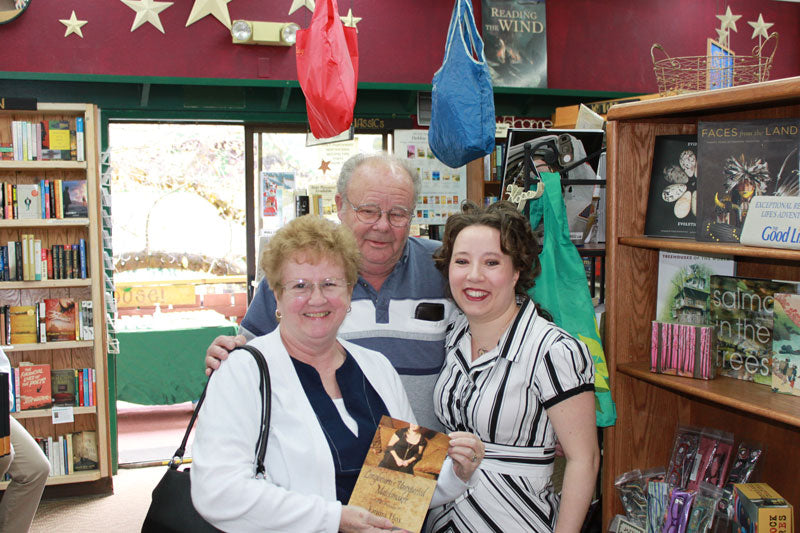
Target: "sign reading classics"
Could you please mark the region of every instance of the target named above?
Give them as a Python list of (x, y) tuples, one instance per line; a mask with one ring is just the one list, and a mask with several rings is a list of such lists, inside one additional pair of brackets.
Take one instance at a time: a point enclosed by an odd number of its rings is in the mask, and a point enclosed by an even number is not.
[(482, 37), (484, 41), (486, 60), (491, 73), (494, 86), (505, 87), (547, 87), (547, 62), (545, 0), (482, 0)]
[(750, 203), (749, 209), (744, 223), (740, 242), (746, 245), (794, 249), (800, 249), (800, 197), (774, 196), (756, 196)]

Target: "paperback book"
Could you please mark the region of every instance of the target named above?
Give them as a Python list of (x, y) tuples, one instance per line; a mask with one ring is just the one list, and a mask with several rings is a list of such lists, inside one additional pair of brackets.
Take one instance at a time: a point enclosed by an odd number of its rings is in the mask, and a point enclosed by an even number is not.
[(59, 299), (45, 299), (45, 317), (46, 337), (48, 342), (57, 341), (76, 341), (77, 317), (76, 305), (74, 300), (67, 298), (61, 298)]
[(775, 295), (774, 308), (772, 387), (775, 392), (800, 396), (800, 383), (798, 379), (798, 371), (800, 371), (800, 295), (780, 293)]
[(98, 459), (97, 436), (96, 432), (87, 430), (72, 434), (73, 465), (74, 471), (94, 470), (98, 468)]
[(8, 309), (10, 332), (10, 344), (25, 344), (38, 342), (38, 329), (37, 306), (31, 305), (23, 305), (21, 306), (10, 306)]
[(757, 383), (772, 386), (773, 312), (775, 293), (798, 293), (800, 283), (762, 279), (711, 275), (710, 314), (717, 338), (717, 364), (720, 375)]
[(800, 118), (713, 122), (698, 122), (698, 160), (697, 241), (740, 242), (741, 230), (751, 202), (758, 196), (798, 196), (800, 192)]
[(59, 369), (51, 371), (51, 385), (53, 404), (59, 406), (74, 406), (79, 404), (76, 401), (76, 386), (78, 377), (78, 373), (76, 369)]
[(84, 218), (88, 216), (87, 184), (86, 180), (65, 180), (61, 182), (62, 190), (63, 218)]
[(17, 213), (19, 219), (38, 219), (42, 218), (41, 213), (41, 193), (39, 184), (17, 184)]
[(20, 410), (50, 407), (52, 402), (51, 393), (51, 376), (49, 364), (20, 364), (19, 368), (20, 386)]
[(659, 254), (659, 260), (656, 320), (663, 323), (674, 323), (700, 325), (709, 324), (709, 309), (710, 277), (715, 274), (733, 276), (735, 263), (732, 258), (723, 256), (685, 254), (662, 250)]
[(645, 234), (650, 236), (665, 237), (694, 238), (696, 233), (697, 167), (697, 137), (693, 135), (666, 135), (655, 137), (654, 149), (645, 226)]
[(389, 417), (383, 416), (366, 457), (348, 504), (360, 506), (375, 514), (390, 519), (396, 529), (417, 533), (421, 531), (449, 445), (449, 439), (447, 435)]

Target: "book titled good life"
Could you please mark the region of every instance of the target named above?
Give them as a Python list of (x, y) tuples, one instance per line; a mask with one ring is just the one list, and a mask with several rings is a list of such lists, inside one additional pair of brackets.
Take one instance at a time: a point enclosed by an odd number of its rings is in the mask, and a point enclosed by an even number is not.
[(366, 457), (348, 504), (362, 507), (377, 515), (390, 519), (396, 529), (414, 532), (421, 531), (449, 445), (449, 439), (447, 435), (383, 415)]

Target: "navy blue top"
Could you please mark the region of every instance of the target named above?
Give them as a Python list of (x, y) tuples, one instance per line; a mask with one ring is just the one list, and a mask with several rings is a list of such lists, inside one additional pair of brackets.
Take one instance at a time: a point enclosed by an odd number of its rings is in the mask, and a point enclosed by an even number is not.
[(345, 362), (336, 370), (336, 378), (347, 412), (358, 424), (358, 437), (345, 425), (333, 401), (326, 392), (316, 369), (291, 357), (301, 383), (326, 437), (334, 463), (337, 500), (347, 505), (378, 425), (382, 416), (389, 414), (384, 402), (366, 378), (353, 357), (346, 352)]

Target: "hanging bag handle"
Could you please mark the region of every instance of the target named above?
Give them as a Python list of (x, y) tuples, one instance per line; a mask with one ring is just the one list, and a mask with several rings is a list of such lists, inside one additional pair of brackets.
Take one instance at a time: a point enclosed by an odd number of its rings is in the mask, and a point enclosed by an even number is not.
[[(245, 350), (253, 356), (259, 368), (260, 379), (259, 388), (261, 395), (261, 423), (258, 440), (256, 444), (256, 455), (257, 459), (256, 470), (256, 476), (264, 476), (265, 470), (264, 463), (269, 433), (269, 428), (271, 412), (271, 381), (268, 366), (264, 357), (257, 348), (247, 344), (236, 348)], [(200, 409), (204, 401), (210, 378), (210, 376), (196, 405), (183, 438), (179, 447), (174, 453), (168, 465), (170, 469), (176, 470), (182, 464), (188, 439)]]
[[(481, 64), (485, 63), (484, 44), (476, 25), (472, 8), (471, 3), (465, 0), (458, 0), (462, 4), (461, 23), (462, 39), (468, 56), (472, 57), (476, 62)], [(463, 37), (465, 32), (469, 38), (470, 47), (466, 48), (467, 44)]]

